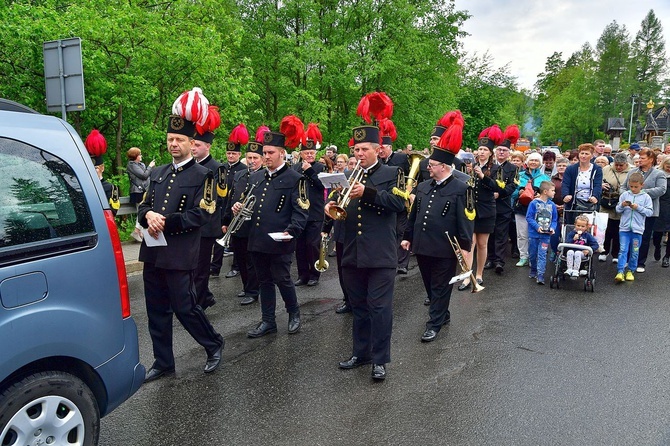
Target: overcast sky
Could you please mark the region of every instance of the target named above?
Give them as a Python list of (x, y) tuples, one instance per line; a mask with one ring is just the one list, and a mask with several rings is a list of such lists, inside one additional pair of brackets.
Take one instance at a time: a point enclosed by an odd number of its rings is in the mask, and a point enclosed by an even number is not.
[(594, 48), (605, 27), (613, 21), (625, 25), (631, 38), (635, 37), (646, 14), (651, 8), (661, 23), (666, 43), (666, 57), (670, 55), (670, 0), (610, 0), (606, 1), (582, 0), (562, 0), (558, 1), (536, 0), (455, 0), (456, 10), (467, 10), (472, 17), (465, 22), (464, 29), (470, 35), (463, 39), (464, 50), (470, 53), (476, 52), (481, 55), (488, 50), (493, 57), (495, 68), (510, 64), (510, 73), (516, 77), (521, 87), (531, 89), (539, 73), (543, 72), (547, 58), (556, 51), (561, 52), (564, 61), (572, 54), (580, 49), (586, 41)]

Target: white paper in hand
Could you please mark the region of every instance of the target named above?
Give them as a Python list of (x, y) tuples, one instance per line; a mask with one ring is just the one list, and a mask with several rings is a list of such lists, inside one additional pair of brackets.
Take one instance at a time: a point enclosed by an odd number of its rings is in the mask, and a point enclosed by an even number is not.
[(289, 240), (293, 238), (293, 236), (289, 234), (285, 234), (282, 232), (276, 232), (274, 233), (269, 233), (268, 235), (275, 241), (284, 241)]
[(344, 173), (327, 173), (323, 172), (318, 174), (319, 179), (322, 183), (324, 187), (329, 189), (333, 189), (341, 187), (345, 188), (349, 187), (349, 183)]
[(167, 242), (163, 233), (164, 232), (160, 232), (157, 239), (156, 239), (150, 235), (148, 229), (142, 228), (141, 231), (142, 232), (144, 241), (148, 247), (163, 246), (167, 246)]

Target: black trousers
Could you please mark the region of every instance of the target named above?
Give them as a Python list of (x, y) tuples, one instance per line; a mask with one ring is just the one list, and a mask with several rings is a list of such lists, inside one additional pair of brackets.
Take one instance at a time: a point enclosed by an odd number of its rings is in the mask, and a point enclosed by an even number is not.
[[(220, 245), (217, 242), (214, 246), (214, 250), (210, 268), (212, 272), (220, 273), (223, 264), (224, 252), (224, 248)], [(240, 271), (239, 264), (236, 257), (236, 254), (233, 250), (233, 260), (231, 266), (231, 270)]]
[(323, 225), (323, 221), (308, 221), (302, 233), (296, 240), (296, 251), (295, 251), (298, 274), (298, 278), (306, 282), (310, 280), (319, 280), (320, 274), (315, 268), (315, 264), (319, 257), (321, 236), (321, 230)]
[(496, 214), (496, 218), (494, 232), (493, 236), (488, 239), (488, 260), (495, 264), (499, 263), (505, 266), (506, 252), (509, 236), (510, 223), (512, 219), (512, 211)]
[(638, 267), (645, 267), (648, 254), (651, 242), (652, 235), (655, 222), (658, 217), (647, 217), (645, 220), (645, 229), (642, 236), (642, 242), (640, 248), (638, 260)]
[(425, 288), (430, 298), (429, 316), (429, 320), (426, 324), (426, 329), (432, 329), (439, 332), (444, 323), (450, 319), (449, 305), (453, 284), (448, 283), (456, 273), (457, 262), (455, 258), (444, 258), (419, 255), (417, 253), (416, 257)]
[(174, 368), (174, 356), (172, 348), (173, 320), (173, 313), (180, 323), (197, 342), (204, 347), (208, 355), (214, 353), (223, 343), (223, 337), (216, 332), (200, 306), (195, 303), (194, 271), (170, 270), (155, 267), (154, 263), (144, 263), (143, 278), (147, 311), (149, 332), (152, 340), (154, 357), (154, 367), (161, 369), (169, 369)]
[(397, 252), (398, 258), (398, 268), (408, 268), (410, 257), (410, 251), (403, 249), (400, 245), (403, 239), (404, 233), (408, 224), (408, 215), (406, 211), (403, 211), (397, 214), (396, 233)]
[(349, 296), (353, 314), (353, 355), (365, 360), (369, 359), (375, 364), (384, 364), (390, 362), (390, 346), (393, 316), (392, 307), (396, 268), (356, 268), (343, 266), (344, 282)]
[(259, 280), (259, 286), (262, 315), (262, 320), (271, 324), (275, 324), (276, 298), (276, 294), (275, 285), (279, 288), (280, 294), (284, 302), (287, 313), (296, 313), (299, 309), (295, 288), (290, 273), (290, 268), (293, 254), (272, 254), (249, 251), (250, 255)]
[[(657, 247), (662, 250), (662, 240), (666, 232), (662, 231), (654, 231), (652, 237), (654, 246)], [(666, 246), (664, 257), (670, 257), (670, 244), (669, 242)]]
[(342, 268), (342, 255), (344, 248), (344, 244), (337, 241), (335, 245), (336, 247), (336, 256), (337, 268), (340, 286), (342, 290), (343, 294), (343, 299), (346, 304), (350, 306), (350, 300), (345, 286)]
[(196, 300), (197, 304), (204, 308), (206, 303), (211, 303), (214, 299), (213, 293), (208, 288), (212, 251), (216, 238), (214, 237), (200, 237), (200, 248), (198, 262), (195, 272), (194, 280), (196, 292)]
[(604, 242), (603, 245), (604, 250), (603, 255), (611, 254), (613, 258), (617, 258), (620, 250), (619, 231), (620, 220), (614, 220), (608, 217), (608, 224), (606, 229)]
[(231, 236), (230, 240), (231, 246), (237, 256), (240, 267), (240, 275), (243, 285), (244, 292), (249, 296), (258, 296), (259, 292), (259, 283), (257, 275), (250, 256), (247, 250), (248, 246), (248, 238)]

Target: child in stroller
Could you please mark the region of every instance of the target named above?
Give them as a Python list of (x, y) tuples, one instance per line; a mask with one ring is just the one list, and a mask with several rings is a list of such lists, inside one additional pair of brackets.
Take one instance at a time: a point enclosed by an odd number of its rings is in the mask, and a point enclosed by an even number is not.
[(565, 256), (566, 258), (566, 267), (565, 276), (578, 277), (580, 274), (584, 276), (589, 272), (581, 269), (582, 262), (590, 260), (591, 256), (598, 250), (599, 246), (598, 242), (594, 236), (589, 232), (590, 221), (588, 215), (582, 214), (576, 217), (574, 223), (574, 227), (567, 235), (564, 240), (564, 244), (577, 245), (592, 248), (590, 249), (582, 249), (572, 246), (566, 248)]

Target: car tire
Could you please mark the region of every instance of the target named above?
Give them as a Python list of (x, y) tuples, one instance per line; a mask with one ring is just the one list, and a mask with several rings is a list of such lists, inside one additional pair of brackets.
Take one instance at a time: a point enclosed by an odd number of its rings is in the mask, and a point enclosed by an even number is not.
[(78, 444), (88, 446), (97, 445), (100, 426), (100, 416), (95, 397), (89, 388), (82, 380), (68, 373), (52, 371), (33, 374), (10, 386), (0, 394), (0, 445), (50, 444)]

